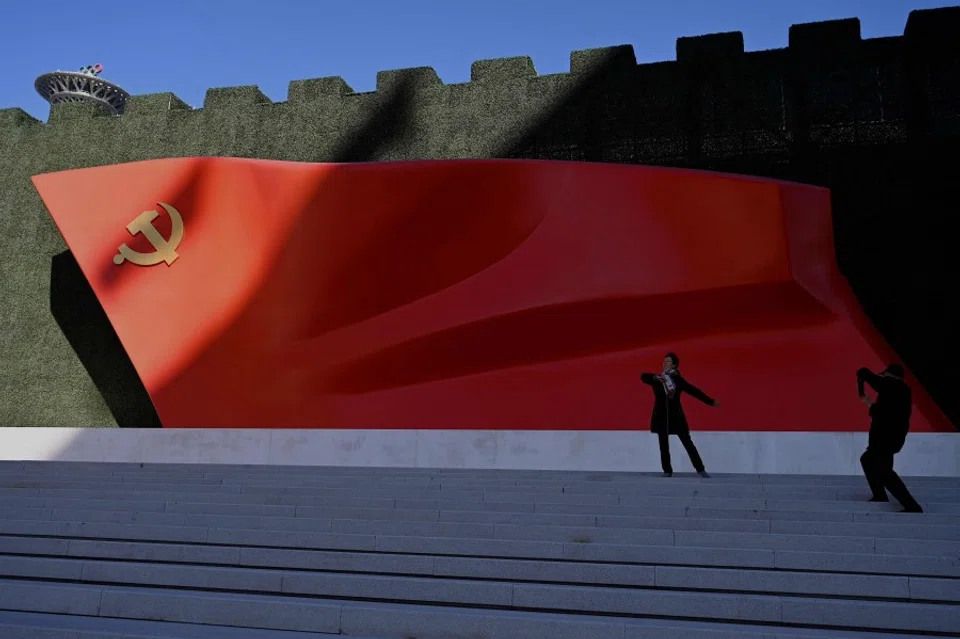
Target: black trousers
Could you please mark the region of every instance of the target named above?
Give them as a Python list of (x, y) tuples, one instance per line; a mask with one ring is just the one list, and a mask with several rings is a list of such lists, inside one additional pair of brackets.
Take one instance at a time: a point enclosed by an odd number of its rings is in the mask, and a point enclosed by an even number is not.
[[(690, 435), (689, 431), (685, 430), (676, 434), (686, 451), (694, 468), (698, 472), (704, 472), (705, 468), (702, 460)], [(665, 432), (658, 433), (661, 462), (663, 472), (668, 473), (673, 473), (669, 445), (669, 435)]]
[(864, 474), (875, 499), (887, 500), (886, 490), (907, 509), (915, 509), (920, 507), (894, 469), (894, 453), (879, 449), (872, 449), (868, 447), (860, 459)]

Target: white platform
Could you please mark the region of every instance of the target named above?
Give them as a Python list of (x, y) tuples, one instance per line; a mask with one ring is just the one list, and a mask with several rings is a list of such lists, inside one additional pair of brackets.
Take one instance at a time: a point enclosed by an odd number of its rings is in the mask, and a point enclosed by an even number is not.
[[(648, 432), (614, 431), (313, 430), (48, 428), (0, 428), (0, 460), (13, 460), (172, 463), (202, 463), (423, 468), (636, 471), (650, 472), (659, 470), (659, 454), (656, 438)], [(866, 433), (694, 432), (693, 437), (709, 471), (720, 473), (807, 474), (860, 475), (859, 457), (866, 445)], [(960, 477), (960, 433), (910, 435), (903, 451), (896, 458), (896, 470), (906, 476)], [(679, 441), (671, 437), (674, 470), (688, 473), (692, 468)]]

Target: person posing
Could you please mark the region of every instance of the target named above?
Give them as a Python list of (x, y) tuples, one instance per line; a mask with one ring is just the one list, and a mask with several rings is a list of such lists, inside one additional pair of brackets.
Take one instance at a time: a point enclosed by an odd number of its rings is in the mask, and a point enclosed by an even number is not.
[(677, 435), (685, 449), (695, 470), (703, 477), (708, 477), (704, 464), (691, 438), (688, 423), (681, 404), (681, 394), (686, 393), (710, 406), (718, 406), (717, 402), (683, 378), (678, 369), (679, 359), (675, 353), (669, 353), (663, 358), (663, 374), (641, 373), (641, 381), (652, 387), (655, 399), (651, 420), (651, 431), (658, 435), (662, 469), (665, 478), (673, 475), (669, 446), (669, 434)]
[[(862, 402), (869, 407), (871, 422), (868, 439), (868, 447), (859, 460), (873, 495), (870, 502), (888, 502), (887, 491), (903, 505), (903, 512), (922, 513), (922, 509), (910, 493), (902, 480), (894, 470), (894, 455), (900, 452), (905, 442), (912, 410), (912, 391), (904, 379), (904, 368), (897, 364), (890, 364), (881, 374), (875, 374), (865, 367), (857, 370), (858, 393)], [(877, 394), (876, 400), (872, 400), (865, 392), (864, 384), (869, 385)]]

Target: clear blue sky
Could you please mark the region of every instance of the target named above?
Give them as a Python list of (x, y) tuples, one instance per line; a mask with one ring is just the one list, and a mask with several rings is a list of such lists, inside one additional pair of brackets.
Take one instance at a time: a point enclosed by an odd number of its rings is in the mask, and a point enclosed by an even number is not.
[(0, 15), (0, 52), (8, 65), (7, 77), (0, 85), (0, 108), (18, 106), (45, 121), (49, 108), (32, 87), (37, 75), (54, 69), (74, 70), (97, 61), (105, 66), (103, 76), (133, 94), (171, 91), (193, 106), (200, 107), (207, 88), (256, 84), (274, 101), (286, 100), (289, 80), (341, 75), (356, 91), (373, 91), (377, 71), (418, 66), (433, 66), (445, 83), (469, 81), (471, 64), (474, 60), (521, 55), (531, 56), (539, 73), (567, 72), (571, 50), (632, 43), (641, 62), (674, 59), (676, 37), (737, 30), (744, 32), (747, 51), (785, 47), (790, 24), (848, 17), (860, 17), (863, 37), (900, 35), (910, 10), (960, 4), (930, 0), (338, 0), (129, 0), (122, 2), (35, 0), (7, 3)]

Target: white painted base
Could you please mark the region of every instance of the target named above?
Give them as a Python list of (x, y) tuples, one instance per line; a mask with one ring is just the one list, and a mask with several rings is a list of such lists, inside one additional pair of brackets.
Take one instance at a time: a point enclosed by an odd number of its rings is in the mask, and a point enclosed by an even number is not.
[[(320, 430), (47, 428), (0, 428), (0, 460), (47, 460), (101, 462), (239, 464), (499, 469), (656, 472), (660, 470), (657, 440), (650, 432), (608, 431)], [(693, 437), (709, 471), (719, 473), (860, 475), (859, 457), (866, 445), (866, 433), (693, 432)], [(960, 476), (960, 434), (912, 434), (896, 460), (896, 471), (906, 476)], [(679, 440), (670, 438), (674, 470), (679, 473), (693, 471)]]

